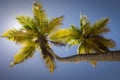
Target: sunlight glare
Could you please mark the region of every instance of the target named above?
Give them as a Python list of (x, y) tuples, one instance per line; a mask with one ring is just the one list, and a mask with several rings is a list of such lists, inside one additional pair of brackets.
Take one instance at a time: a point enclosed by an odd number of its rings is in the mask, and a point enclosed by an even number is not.
[(26, 31), (27, 30), (23, 30), (24, 34)]
[(21, 26), (18, 22), (14, 21), (12, 24), (12, 27), (18, 30), (19, 29), (20, 29), (22, 25)]

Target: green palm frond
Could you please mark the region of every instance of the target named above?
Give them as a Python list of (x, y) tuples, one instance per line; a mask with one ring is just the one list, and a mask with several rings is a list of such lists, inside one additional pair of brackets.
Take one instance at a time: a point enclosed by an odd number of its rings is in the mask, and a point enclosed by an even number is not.
[(83, 17), (81, 14), (80, 21), (80, 28), (81, 30), (85, 28), (85, 26), (90, 25), (90, 23), (87, 17), (87, 16), (84, 15)]
[(63, 18), (63, 16), (62, 16), (55, 18), (51, 20), (48, 24), (48, 25), (44, 31), (46, 35), (48, 35), (53, 32), (59, 29), (59, 28), (62, 24)]
[(71, 31), (71, 35), (72, 39), (80, 39), (80, 36), (81, 32), (80, 31), (76, 26), (72, 25), (71, 25), (70, 29)]
[(92, 34), (96, 35), (105, 33), (110, 32), (110, 29), (107, 27), (106, 27), (110, 19), (108, 18), (104, 18), (98, 21), (94, 24), (92, 26)]
[(22, 62), (27, 59), (32, 57), (34, 53), (36, 48), (35, 43), (27, 43), (23, 46), (24, 47), (20, 49), (18, 53), (14, 55), (14, 58), (12, 64), (11, 62), (11, 67), (17, 64)]
[(82, 28), (81, 30), (80, 28), (81, 35), (85, 37), (86, 37), (92, 33), (92, 30), (89, 24), (87, 24), (83, 27)]
[(80, 45), (79, 43), (77, 50), (77, 54), (82, 54), (86, 53), (85, 49), (85, 45), (81, 43)]
[(42, 9), (42, 7), (41, 3), (37, 2), (36, 2), (34, 3), (33, 4), (33, 9), (34, 17), (34, 21), (40, 32), (43, 33), (45, 25), (49, 24), (48, 23), (47, 14), (46, 16), (45, 10)]
[(86, 25), (87, 21), (88, 23), (87, 16), (84, 15), (80, 15), (80, 26), (82, 26)]
[(16, 18), (18, 21), (22, 26), (24, 28), (30, 30), (28, 29), (33, 29), (34, 30), (35, 29), (33, 19), (29, 17), (21, 16), (19, 16)]
[(4, 33), (3, 33), (2, 37), (4, 37), (12, 41), (15, 41), (17, 43), (22, 43), (34, 41), (35, 38), (37, 38), (37, 33), (35, 33), (35, 32), (31, 30), (26, 30), (22, 29), (20, 30), (13, 29), (9, 30)]
[(69, 37), (70, 39), (72, 31), (69, 29), (62, 29), (60, 30), (59, 30), (54, 33), (50, 36), (50, 40), (53, 41), (61, 41), (59, 42), (63, 41), (61, 42), (66, 42), (66, 39), (67, 41)]
[(65, 43), (67, 43), (71, 46), (77, 45), (81, 42), (80, 41), (79, 39), (75, 40), (77, 39), (69, 39), (65, 41), (67, 42)]
[(81, 16), (80, 19), (80, 29), (81, 35), (86, 37), (87, 35), (91, 34), (92, 31), (90, 22), (89, 21), (87, 17), (88, 16)]

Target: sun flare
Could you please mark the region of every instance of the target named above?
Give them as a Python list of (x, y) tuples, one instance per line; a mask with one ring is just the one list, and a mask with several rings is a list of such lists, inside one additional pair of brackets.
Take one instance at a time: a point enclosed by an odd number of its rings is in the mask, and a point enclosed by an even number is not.
[(21, 28), (22, 25), (17, 22), (16, 21), (16, 20), (12, 22), (11, 26), (16, 29), (17, 29), (17, 30)]

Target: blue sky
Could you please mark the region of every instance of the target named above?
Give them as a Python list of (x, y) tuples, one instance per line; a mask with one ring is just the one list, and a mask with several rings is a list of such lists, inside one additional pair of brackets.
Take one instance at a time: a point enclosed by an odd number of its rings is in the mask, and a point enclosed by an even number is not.
[[(0, 51), (0, 80), (119, 80), (120, 78), (120, 62), (99, 62), (96, 67), (97, 68), (93, 68), (90, 64), (86, 62), (74, 63), (68, 63), (56, 62), (57, 67), (55, 71), (51, 74), (47, 68), (45, 67), (44, 62), (41, 57), (38, 51), (32, 59), (29, 59), (23, 63), (19, 64), (12, 68), (9, 68), (9, 65), (13, 58), (13, 55), (18, 51), (20, 47), (19, 45), (5, 39), (0, 39), (0, 46), (1, 44)], [(39, 1), (43, 4), (43, 8), (45, 9), (47, 14), (50, 19), (56, 17), (63, 15), (64, 15), (63, 25), (62, 28), (66, 28), (73, 24), (79, 27), (80, 13), (87, 15), (90, 21), (93, 23), (97, 20), (102, 18), (103, 17), (107, 17), (111, 19), (111, 20), (108, 26), (111, 30), (111, 33), (104, 35), (115, 40), (116, 44), (116, 48), (112, 49), (115, 50), (119, 50), (120, 48), (120, 39), (119, 34), (120, 26), (119, 28), (120, 18), (120, 0), (37, 0)], [(16, 16), (22, 15), (29, 16), (33, 16), (32, 9), (32, 4), (33, 0), (1, 0), (0, 3), (0, 35), (5, 31), (11, 28), (18, 28), (19, 25), (16, 20)], [(53, 50), (60, 56), (68, 56), (74, 54), (76, 54), (76, 46), (72, 47), (71, 47), (69, 51), (66, 51), (66, 47), (57, 47), (53, 46)]]

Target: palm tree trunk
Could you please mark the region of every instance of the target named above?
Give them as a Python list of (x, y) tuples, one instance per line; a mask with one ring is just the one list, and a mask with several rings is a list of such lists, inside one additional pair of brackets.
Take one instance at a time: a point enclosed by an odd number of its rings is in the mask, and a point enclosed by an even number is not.
[(84, 54), (74, 55), (66, 57), (60, 57), (55, 54), (52, 50), (53, 49), (49, 48), (48, 49), (51, 53), (56, 59), (57, 60), (61, 62), (73, 62), (86, 61), (105, 61), (103, 62), (108, 61), (120, 61), (120, 50), (116, 51), (112, 51), (105, 53), (98, 53)]

